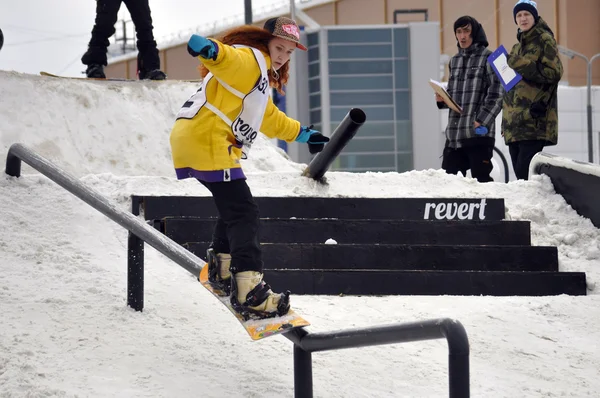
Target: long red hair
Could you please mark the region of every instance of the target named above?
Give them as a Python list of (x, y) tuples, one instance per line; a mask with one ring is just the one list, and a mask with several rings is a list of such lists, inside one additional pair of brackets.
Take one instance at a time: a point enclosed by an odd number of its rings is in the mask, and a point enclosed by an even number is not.
[[(226, 31), (223, 35), (215, 38), (226, 45), (243, 45), (255, 48), (266, 54), (269, 54), (268, 44), (274, 36), (264, 29), (255, 26), (245, 25)], [(271, 69), (268, 70), (270, 86), (275, 88), (280, 94), (284, 95), (283, 86), (287, 83), (289, 76), (289, 60), (276, 73)], [(199, 68), (202, 77), (205, 77), (209, 71), (202, 63)]]

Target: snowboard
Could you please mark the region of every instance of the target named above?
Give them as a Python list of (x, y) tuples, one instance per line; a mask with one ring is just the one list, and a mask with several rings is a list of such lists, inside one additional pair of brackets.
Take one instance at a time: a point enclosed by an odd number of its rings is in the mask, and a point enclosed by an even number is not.
[(212, 285), (208, 279), (208, 264), (205, 264), (201, 271), (199, 279), (201, 284), (223, 303), (237, 319), (249, 335), (252, 340), (258, 340), (287, 332), (294, 328), (308, 326), (311, 324), (291, 309), (284, 316), (255, 320), (254, 319), (244, 320), (242, 316), (232, 307), (228, 296), (225, 296), (225, 293)]
[(94, 81), (120, 82), (141, 82), (139, 81), (147, 82), (155, 82), (159, 83), (163, 82), (182, 82), (199, 83), (203, 81), (201, 79), (197, 79), (183, 80), (177, 79), (169, 80), (171, 79), (161, 80), (140, 80), (136, 79), (116, 78), (96, 78), (80, 77), (62, 76), (43, 71), (41, 71), (39, 75), (49, 77), (67, 79)]

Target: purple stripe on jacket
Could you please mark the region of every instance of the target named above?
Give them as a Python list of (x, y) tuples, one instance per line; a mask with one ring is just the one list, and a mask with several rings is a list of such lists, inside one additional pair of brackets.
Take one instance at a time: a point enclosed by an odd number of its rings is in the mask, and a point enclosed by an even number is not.
[(189, 168), (179, 168), (175, 169), (177, 177), (177, 179), (196, 178), (196, 179), (207, 182), (219, 182), (242, 179), (247, 179), (243, 172), (242, 168), (236, 168), (221, 170), (205, 171), (201, 171), (193, 169), (188, 167)]

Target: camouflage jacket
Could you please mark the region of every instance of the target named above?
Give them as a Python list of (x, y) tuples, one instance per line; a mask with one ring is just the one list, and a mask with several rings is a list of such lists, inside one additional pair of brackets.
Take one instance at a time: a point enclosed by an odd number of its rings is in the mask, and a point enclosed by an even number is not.
[(553, 33), (546, 23), (540, 18), (536, 24), (527, 32), (519, 32), (518, 37), (519, 42), (513, 46), (507, 64), (524, 78), (513, 88), (505, 93), (503, 100), (502, 130), (506, 144), (519, 141), (530, 140), (539, 140), (546, 141), (546, 145), (556, 145), (558, 136), (557, 87), (563, 73), (563, 67), (558, 55), (557, 45)]

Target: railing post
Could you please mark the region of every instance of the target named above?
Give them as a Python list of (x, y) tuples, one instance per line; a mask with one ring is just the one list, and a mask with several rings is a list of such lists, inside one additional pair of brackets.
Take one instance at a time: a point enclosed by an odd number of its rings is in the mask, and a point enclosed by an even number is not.
[[(128, 257), (127, 280), (127, 305), (137, 311), (142, 311), (144, 304), (144, 241), (130, 231), (128, 234)], [(141, 198), (137, 196), (132, 196), (132, 214), (138, 216), (141, 202)]]
[(130, 231), (128, 234), (128, 252), (127, 285), (127, 305), (137, 311), (142, 311), (144, 304), (144, 241)]
[(5, 172), (7, 174), (14, 177), (20, 177), (21, 173), (21, 164), (22, 162), (20, 158), (9, 149), (7, 156)]
[(470, 397), (470, 383), (469, 354), (455, 354), (451, 352), (449, 355), (449, 398), (466, 398)]
[(298, 345), (294, 344), (294, 389), (295, 391), (294, 398), (313, 398), (312, 369), (312, 354), (302, 349)]
[(465, 328), (460, 322), (446, 319), (441, 322), (441, 327), (442, 333), (446, 338), (448, 344), (449, 354), (449, 398), (466, 398), (470, 397), (470, 374), (469, 355), (470, 349), (467, 334)]
[(509, 172), (509, 166), (506, 159), (504, 155), (498, 148), (494, 146), (493, 149), (498, 155), (500, 157), (504, 167), (504, 170), (505, 182), (508, 183), (510, 179)]

